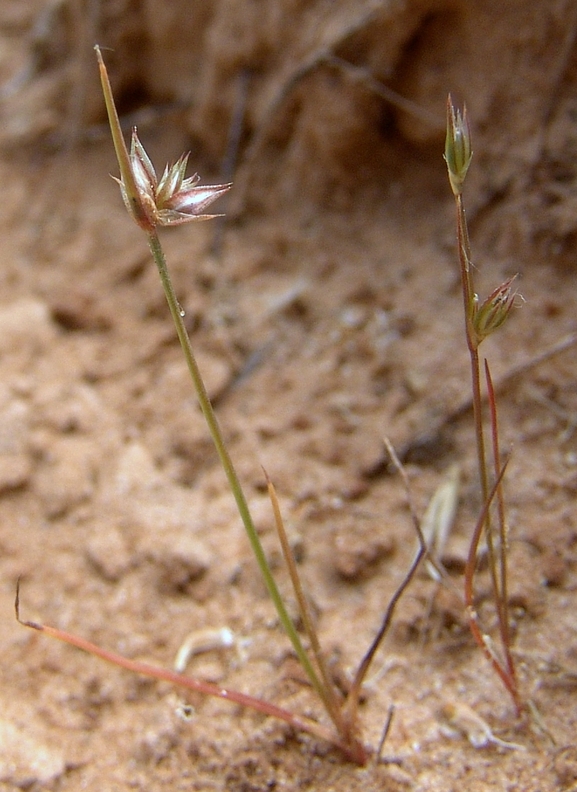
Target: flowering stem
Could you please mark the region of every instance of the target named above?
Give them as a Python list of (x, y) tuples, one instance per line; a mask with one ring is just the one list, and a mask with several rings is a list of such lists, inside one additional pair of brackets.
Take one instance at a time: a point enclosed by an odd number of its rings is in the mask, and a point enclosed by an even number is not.
[[(495, 398), (487, 362), (485, 361), (486, 378), (490, 405), (495, 471), (499, 486), (490, 493), (483, 424), (480, 361), (478, 349), (480, 341), (475, 331), (472, 319), (475, 308), (475, 298), (468, 233), (462, 197), (460, 193), (455, 196), (457, 211), (457, 232), (462, 288), (465, 310), (466, 339), (470, 357), (473, 411), (481, 494), (483, 509), (472, 539), (465, 574), (465, 598), (470, 617), (470, 627), (474, 637), (511, 694), (517, 711), (521, 710), (514, 665), (510, 650), (510, 638), (508, 608), (505, 599), (507, 595), (507, 577), (504, 512), (501, 486), (502, 472), (500, 472), (498, 432)], [(489, 649), (479, 628), (477, 615), (473, 603), (473, 582), (479, 541), (483, 532), (485, 536), (489, 560), (489, 567), (501, 642), (505, 658), (505, 667)], [(500, 530), (500, 555), (498, 561), (494, 545), (490, 507), (496, 491), (499, 506)]]
[[(489, 485), (483, 424), (480, 361), (478, 349), (479, 343), (472, 321), (475, 304), (475, 294), (471, 266), (471, 257), (468, 231), (462, 195), (458, 193), (455, 197), (457, 212), (457, 226), (460, 269), (465, 315), (466, 337), (470, 357), (473, 416), (476, 440), (479, 476), (482, 502), (486, 504), (489, 494)], [(499, 621), (501, 621), (500, 592), (497, 577), (490, 511), (485, 510), (484, 525), (494, 594), (499, 614)]]
[[(204, 220), (217, 216), (205, 214), (205, 209), (230, 188), (230, 184), (198, 186), (198, 175), (185, 178), (188, 156), (184, 156), (171, 166), (167, 166), (159, 181), (153, 165), (138, 137), (136, 129), (133, 129), (130, 154), (125, 145), (106, 68), (98, 45), (96, 49), (102, 86), (115, 148), (122, 178), (117, 179), (126, 208), (135, 221), (146, 233), (151, 252), (158, 269), (164, 291), (202, 412), (219, 457), (267, 589), (277, 611), (278, 616), (311, 683), (324, 704), (339, 735), (338, 740), (349, 745), (349, 754), (364, 755), (364, 748), (345, 728), (338, 701), (313, 638), (313, 653), (317, 657), (318, 672), (304, 648), (293, 621), (290, 617), (275, 582), (252, 519), (244, 493), (229, 454), (197, 364), (183, 320), (184, 314), (176, 298), (157, 231), (158, 226), (177, 225), (196, 220)], [(296, 567), (290, 565), (291, 558), (287, 556), (292, 577), (296, 574)]]
[[(500, 468), (498, 431), (495, 396), (487, 362), (485, 361), (486, 385), (489, 399), (493, 456), (497, 483), (490, 492), (488, 466), (483, 425), (481, 373), (479, 347), (483, 339), (503, 323), (513, 303), (514, 295), (511, 290), (512, 278), (494, 291), (480, 307), (474, 288), (469, 237), (462, 195), (462, 187), (471, 159), (470, 131), (466, 114), (455, 110), (449, 97), (445, 154), (451, 187), (455, 198), (458, 249), (465, 320), (466, 339), (470, 358), (472, 398), (480, 488), (483, 507), (471, 540), (465, 574), (465, 598), (472, 634), (513, 698), (517, 711), (521, 712), (521, 707), (514, 665), (510, 650), (509, 614), (507, 604), (506, 530), (504, 504), (501, 483), (504, 470)], [(479, 626), (475, 608), (473, 587), (479, 542), (483, 533), (486, 539), (492, 588), (505, 664), (501, 662), (490, 648)], [(498, 506), (500, 547), (499, 558), (495, 550), (490, 506), (496, 494)]]
[(151, 252), (158, 269), (164, 291), (201, 409), (226, 476), (253, 551), (263, 576), (266, 587), (277, 611), (278, 616), (309, 679), (322, 700), (326, 698), (323, 686), (303, 646), (294, 624), (287, 611), (271, 571), (251, 516), (245, 496), (232, 461), (222, 436), (221, 430), (210, 400), (194, 355), (183, 319), (183, 313), (174, 291), (157, 231), (150, 231), (147, 236)]
[[(457, 229), (459, 257), (462, 289), (464, 305), (466, 339), (470, 358), (473, 413), (476, 442), (481, 493), (483, 504), (487, 501), (489, 488), (487, 470), (485, 444), (483, 428), (480, 364), (478, 349), (479, 342), (476, 336), (472, 320), (475, 303), (475, 294), (471, 268), (471, 255), (467, 224), (462, 196), (459, 192), (455, 197), (457, 213)], [(487, 511), (485, 519), (487, 542), (491, 560), (493, 557), (492, 539), (490, 527), (490, 516)]]

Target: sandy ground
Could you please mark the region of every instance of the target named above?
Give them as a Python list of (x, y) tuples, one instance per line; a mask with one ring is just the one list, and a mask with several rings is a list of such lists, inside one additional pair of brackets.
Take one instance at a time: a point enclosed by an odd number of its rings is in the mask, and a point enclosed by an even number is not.
[[(577, 238), (577, 7), (566, 2), (447, 2), (208, 2), (62, 2), (4, 2), (0, 8), (2, 243), (0, 318), (0, 790), (306, 790), (539, 791), (577, 789), (576, 707), (577, 671), (577, 435), (575, 242)], [(364, 741), (374, 749), (391, 705), (396, 709), (380, 763), (358, 769), (319, 741), (226, 702), (189, 695), (117, 669), (17, 624), (12, 604), (20, 576), (22, 617), (68, 629), (125, 655), (169, 667), (189, 634), (227, 627), (234, 634), (234, 646), (193, 656), (188, 673), (262, 697), (322, 720), (322, 710), (304, 681), (267, 596), (198, 410), (145, 239), (127, 217), (110, 173), (116, 173), (91, 47), (96, 39), (105, 47), (123, 119), (138, 122), (142, 138), (158, 166), (188, 150), (205, 181), (217, 180), (232, 129), (239, 141), (226, 220), (163, 231), (162, 240), (198, 358), (278, 582), (294, 608), (273, 525), (261, 466), (274, 480), (326, 654), (346, 675), (354, 670), (377, 629), (387, 603), (417, 546), (401, 482), (386, 468), (383, 437), (388, 435), (403, 458), (420, 515), (455, 462), (462, 473), (457, 518), (444, 554), (452, 583), (439, 587), (423, 572), (404, 597), (366, 684), (361, 714)], [(468, 102), (476, 150), (466, 191), (478, 288), (484, 295), (516, 271), (523, 298), (502, 330), (482, 345), (498, 385), (503, 447), (513, 449), (505, 484), (510, 528), (510, 602), (521, 691), (539, 714), (519, 723), (509, 699), (469, 635), (462, 599), (462, 569), (479, 504), (451, 197), (442, 160), (444, 102), (449, 89)], [(476, 588), (483, 625), (495, 635), (486, 572), (479, 572)]]

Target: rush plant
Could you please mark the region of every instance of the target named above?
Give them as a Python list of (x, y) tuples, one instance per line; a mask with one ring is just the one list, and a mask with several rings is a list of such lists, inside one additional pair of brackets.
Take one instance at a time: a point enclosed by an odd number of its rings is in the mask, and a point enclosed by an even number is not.
[[(358, 711), (362, 686), (372, 661), (388, 629), (399, 599), (412, 579), (426, 550), (419, 523), (413, 512), (413, 520), (419, 540), (419, 550), (389, 603), (376, 636), (362, 660), (346, 695), (341, 693), (329, 673), (299, 579), (297, 567), (288, 543), (277, 498), (272, 483), (267, 479), (274, 520), (308, 642), (306, 648), (280, 594), (254, 524), (244, 493), (208, 395), (183, 320), (183, 313), (174, 291), (157, 228), (213, 218), (205, 212), (213, 202), (231, 188), (230, 184), (200, 186), (198, 176), (185, 177), (188, 156), (181, 157), (174, 165), (166, 167), (160, 180), (134, 129), (129, 152), (123, 137), (106, 69), (100, 49), (96, 47), (101, 82), (120, 173), (118, 181), (124, 203), (129, 214), (145, 234), (152, 256), (157, 267), (168, 305), (201, 409), (262, 576), (281, 623), (312, 686), (318, 695), (332, 724), (326, 725), (249, 695), (130, 659), (100, 647), (78, 636), (53, 627), (20, 619), (18, 588), (16, 598), (16, 617), (23, 624), (133, 672), (169, 682), (181, 687), (225, 699), (284, 721), (297, 730), (304, 731), (333, 744), (351, 761), (361, 765), (366, 763), (369, 753), (362, 740)], [(394, 461), (394, 452), (389, 448)]]
[[(482, 341), (504, 324), (517, 298), (517, 293), (514, 287), (516, 275), (495, 288), (482, 303), (474, 289), (473, 270), (468, 230), (462, 194), (462, 190), (472, 157), (471, 135), (466, 108), (456, 109), (449, 95), (447, 103), (447, 123), (445, 156), (450, 185), (455, 199), (457, 239), (465, 322), (465, 334), (470, 360), (473, 414), (482, 509), (471, 538), (465, 572), (464, 590), (470, 628), (474, 638), (511, 696), (518, 714), (524, 709), (519, 690), (515, 665), (511, 650), (510, 618), (508, 604), (508, 569), (507, 565), (508, 531), (502, 482), (506, 465), (501, 458), (496, 399), (488, 361), (480, 358), (479, 349)], [(474, 584), (480, 542), (483, 536), (486, 542), (493, 599), (498, 625), (500, 652), (495, 652), (493, 641), (482, 631), (475, 603)], [(491, 451), (488, 455), (483, 416), (483, 377), (489, 412), (489, 431)]]

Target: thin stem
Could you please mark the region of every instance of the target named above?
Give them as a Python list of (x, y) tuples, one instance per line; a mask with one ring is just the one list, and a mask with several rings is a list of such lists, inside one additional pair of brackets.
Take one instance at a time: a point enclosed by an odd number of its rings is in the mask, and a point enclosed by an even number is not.
[[(489, 494), (489, 486), (482, 414), (482, 400), (480, 374), (480, 363), (477, 349), (470, 349), (473, 402), (473, 412), (477, 449), (479, 473), (481, 488), (481, 494), (483, 502), (487, 501)], [(497, 572), (497, 565), (493, 539), (493, 531), (490, 510), (485, 513), (484, 525), (489, 561), (490, 572), (493, 590), (498, 610), (501, 594)]]
[(413, 524), (419, 540), (419, 548), (408, 570), (390, 600), (379, 629), (357, 670), (347, 697), (346, 705), (348, 717), (351, 723), (355, 722), (362, 685), (373, 659), (388, 630), (398, 603), (402, 595), (412, 580), (423, 558), (427, 552), (427, 547), (413, 503), (408, 477), (389, 439), (385, 437), (384, 442), (390, 457), (396, 469), (401, 476), (404, 486)]
[[(489, 496), (489, 482), (483, 425), (480, 362), (478, 350), (479, 342), (474, 329), (472, 320), (476, 298), (472, 273), (470, 245), (466, 217), (462, 197), (459, 193), (455, 198), (457, 211), (457, 229), (460, 266), (465, 315), (466, 335), (470, 358), (472, 390), (473, 416), (477, 450), (478, 468), (482, 501), (486, 503)], [(488, 553), (490, 573), (495, 600), (498, 611), (501, 597), (494, 546), (490, 510), (485, 510), (484, 527)]]
[(375, 766), (377, 766), (381, 758), (382, 752), (387, 738), (389, 733), (392, 722), (395, 712), (395, 707), (391, 704), (389, 708), (377, 749), (375, 753)]
[[(509, 673), (516, 685), (516, 668), (510, 650), (510, 630), (508, 596), (507, 530), (503, 486), (499, 484), (496, 494), (500, 544), (499, 551), (500, 595), (498, 606), (499, 627), (502, 645)], [(498, 477), (500, 462), (500, 453), (497, 408), (493, 384), (488, 362), (485, 360), (485, 374), (491, 423), (491, 430), (493, 450), (493, 458), (496, 478)]]
[(506, 459), (498, 474), (496, 481), (489, 494), (488, 500), (484, 504), (474, 529), (465, 569), (465, 603), (469, 617), (470, 630), (476, 642), (502, 681), (514, 702), (517, 713), (521, 713), (523, 707), (520, 700), (515, 675), (510, 674), (508, 668), (505, 668), (489, 647), (481, 630), (478, 623), (478, 616), (475, 606), (473, 584), (479, 542), (486, 519), (486, 515), (500, 486), (506, 470), (508, 459)]
[(277, 532), (283, 554), (290, 576), (302, 621), (323, 682), (321, 693), (323, 702), (328, 713), (340, 733), (345, 733), (344, 722), (334, 686), (331, 681), (320, 645), (317, 632), (312, 619), (307, 601), (303, 590), (293, 554), (286, 533), (275, 488), (265, 470), (265, 473), (269, 496), (273, 510)]
[[(510, 652), (509, 618), (506, 601), (507, 591), (506, 537), (503, 497), (501, 483), (506, 465), (500, 468), (498, 433), (495, 397), (488, 366), (485, 360), (485, 371), (490, 411), (496, 483), (490, 491), (483, 425), (480, 363), (478, 349), (480, 342), (473, 325), (476, 297), (471, 269), (471, 253), (465, 212), (461, 193), (455, 196), (457, 215), (457, 234), (467, 342), (471, 365), (472, 403), (480, 484), (483, 507), (471, 539), (465, 573), (465, 600), (469, 616), (470, 629), (474, 638), (500, 678), (513, 699), (517, 712), (521, 712), (522, 706), (519, 697), (514, 664)], [(474, 601), (473, 587), (479, 542), (484, 530), (486, 538), (490, 572), (502, 646), (505, 656), (506, 668), (490, 649), (479, 627)], [(501, 542), (499, 563), (495, 552), (490, 507), (497, 493)]]
[(518, 715), (522, 712), (523, 708), (518, 696), (518, 691), (515, 681), (501, 663), (489, 647), (479, 627), (478, 620), (478, 616), (475, 608), (472, 606), (467, 608), (469, 619), (469, 627), (476, 642), (500, 679), (513, 700)]
[(469, 547), (468, 555), (465, 567), (464, 577), (465, 583), (465, 602), (468, 607), (473, 607), (474, 601), (474, 597), (473, 584), (477, 559), (478, 547), (485, 523), (487, 511), (489, 510), (494, 497), (504, 475), (509, 460), (506, 460), (500, 471), (496, 481), (489, 495), (488, 499), (484, 503), (473, 532)]
[(457, 229), (459, 257), (465, 321), (466, 339), (470, 355), (474, 422), (476, 437), (480, 482), (483, 501), (487, 500), (488, 488), (485, 448), (482, 418), (482, 402), (478, 342), (476, 338), (472, 322), (472, 317), (476, 298), (471, 268), (471, 260), (470, 245), (466, 217), (462, 197), (459, 193), (455, 198), (457, 213)]
[(360, 664), (348, 694), (347, 705), (349, 711), (354, 713), (355, 717), (349, 717), (353, 722), (355, 719), (362, 685), (374, 657), (380, 645), (388, 630), (397, 605), (401, 597), (413, 578), (426, 552), (425, 544), (420, 544), (419, 549), (406, 573), (389, 602), (380, 627), (368, 650)]
[(323, 687), (286, 609), (282, 598), (275, 582), (251, 516), (245, 496), (226, 446), (193, 352), (183, 319), (183, 313), (174, 291), (159, 238), (155, 230), (147, 234), (152, 255), (157, 266), (164, 291), (201, 409), (232, 492), (254, 554), (263, 576), (266, 587), (273, 602), (280, 620), (306, 673), (319, 696), (324, 700)]

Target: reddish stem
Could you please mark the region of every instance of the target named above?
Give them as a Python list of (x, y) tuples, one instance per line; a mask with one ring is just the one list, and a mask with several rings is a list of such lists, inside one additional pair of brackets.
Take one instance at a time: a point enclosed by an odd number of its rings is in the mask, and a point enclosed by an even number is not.
[[(500, 482), (496, 491), (500, 544), (499, 552), (500, 580), (499, 595), (497, 599), (497, 609), (501, 641), (509, 675), (517, 689), (516, 671), (515, 666), (510, 650), (510, 633), (508, 599), (507, 539), (504, 495), (503, 488)], [(490, 415), (493, 456), (495, 472), (495, 477), (499, 476), (500, 454), (497, 409), (495, 394), (488, 362), (485, 359), (485, 374)]]
[(362, 744), (356, 741), (346, 743), (324, 726), (310, 719), (291, 712), (261, 699), (205, 681), (196, 679), (170, 670), (127, 658), (112, 651), (104, 649), (81, 637), (50, 626), (22, 620), (19, 611), (19, 583), (18, 581), (15, 603), (16, 618), (22, 625), (45, 634), (131, 672), (163, 681), (200, 693), (224, 699), (286, 722), (295, 729), (311, 734), (334, 745), (351, 761), (361, 766), (365, 764), (368, 758), (366, 750)]

